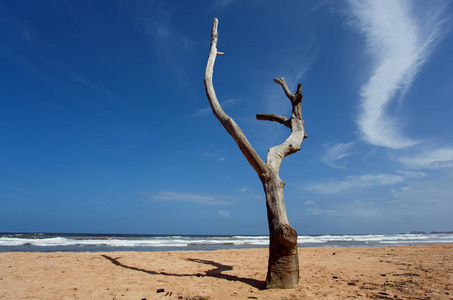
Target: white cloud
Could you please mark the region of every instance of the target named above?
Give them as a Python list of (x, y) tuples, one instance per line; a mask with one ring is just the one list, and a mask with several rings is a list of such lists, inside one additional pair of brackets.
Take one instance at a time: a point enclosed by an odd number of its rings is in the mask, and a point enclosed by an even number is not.
[(431, 228), (435, 228), (435, 222), (444, 222), (443, 224), (449, 224), (453, 226), (451, 215), (453, 208), (453, 177), (451, 171), (450, 174), (446, 174), (439, 182), (420, 182), (416, 185), (408, 187), (405, 187), (393, 193), (394, 199), (392, 206), (398, 211), (408, 215), (413, 216), (413, 221), (419, 223), (424, 219), (430, 220), (429, 224)]
[(372, 54), (375, 65), (373, 74), (367, 83), (363, 85), (360, 93), (361, 103), (361, 112), (358, 118), (358, 125), (365, 141), (373, 145), (398, 149), (414, 145), (418, 142), (403, 136), (400, 131), (402, 126), (398, 120), (388, 114), (388, 105), (398, 92), (404, 92), (408, 88), (438, 42), (446, 34), (443, 26), (445, 19), (441, 19), (443, 7), (427, 10), (422, 18), (415, 18), (410, 6), (414, 2), (406, 1), (382, 0), (378, 1), (365, 1), (349, 0), (353, 17), (352, 25), (365, 35), (367, 50)]
[(325, 144), (326, 151), (322, 158), (321, 157), (321, 161), (330, 166), (335, 168), (342, 169), (346, 170), (346, 162), (340, 163), (340, 161), (350, 155), (355, 154), (351, 150), (352, 146), (357, 142), (351, 142), (349, 143), (335, 143), (337, 144), (329, 143)]
[[(144, 6), (139, 8), (136, 15), (135, 20), (145, 31), (149, 36), (157, 40), (159, 43), (153, 43), (154, 48), (157, 45), (167, 47), (171, 45), (171, 47), (176, 48), (180, 51), (189, 49), (195, 44), (192, 40), (174, 28), (174, 22), (172, 13), (164, 9), (155, 7), (149, 8), (146, 3)], [(150, 2), (149, 5), (153, 5)]]
[(218, 12), (216, 13), (222, 12), (228, 6), (229, 6), (232, 1), (233, 0), (217, 0), (215, 1), (214, 1), (208, 10), (208, 14), (210, 14), (214, 11)]
[(417, 155), (409, 156), (404, 156), (399, 159), (399, 161), (409, 168), (416, 169), (440, 169), (453, 166), (453, 148), (444, 147), (422, 153)]
[(233, 199), (225, 196), (220, 197), (216, 197), (215, 195), (202, 194), (198, 193), (187, 192), (183, 192), (165, 191), (166, 192), (152, 193), (139, 193), (142, 194), (147, 194), (151, 200), (169, 201), (182, 202), (187, 202), (203, 204), (208, 205), (228, 205), (232, 204)]
[(305, 215), (309, 216), (312, 215), (321, 215), (338, 217), (357, 218), (374, 219), (378, 219), (382, 216), (381, 209), (376, 206), (373, 202), (369, 202), (365, 201), (356, 200), (352, 201), (337, 203), (335, 203), (332, 208), (309, 207), (305, 209)]
[(210, 107), (205, 107), (207, 108), (203, 108), (197, 111), (196, 112), (189, 115), (186, 116), (188, 117), (192, 117), (205, 116), (209, 115), (211, 111), (212, 111)]
[(220, 162), (221, 162), (225, 161), (225, 157), (222, 155), (217, 151), (210, 151), (212, 152), (205, 150), (200, 150), (200, 156), (210, 158), (216, 159)]
[(345, 180), (341, 181), (334, 181), (323, 183), (312, 184), (306, 187), (306, 189), (314, 192), (326, 194), (337, 194), (344, 191), (349, 190), (353, 190), (371, 187), (376, 186), (387, 185), (391, 185), (403, 182), (404, 180), (403, 176), (398, 175), (386, 174), (366, 174), (368, 175), (352, 176), (348, 176)]
[(294, 71), (294, 77), (291, 82), (290, 86), (297, 86), (300, 82), (301, 84), (301, 79), (303, 78), (310, 68), (311, 62), (311, 61), (315, 59), (309, 59), (311, 60), (307, 62), (304, 63), (306, 64), (301, 64), (302, 67)]
[(4, 203), (7, 201), (21, 202), (24, 203), (28, 204), (30, 202), (25, 198), (9, 194), (0, 193), (0, 201), (1, 199), (3, 204)]
[(397, 172), (402, 175), (408, 178), (418, 179), (422, 178), (426, 176), (426, 174), (422, 172), (411, 171), (403, 170), (398, 170)]
[[(189, 115), (186, 116), (189, 117), (203, 117), (213, 113), (211, 107), (205, 107)], [(223, 101), (221, 101), (220, 104), (223, 109), (230, 107), (234, 105), (239, 101), (242, 99), (240, 98), (233, 98)]]
[(411, 186), (404, 186), (406, 187), (402, 187), (401, 190), (402, 191), (409, 191), (413, 189), (413, 187)]
[(316, 203), (310, 200), (308, 200), (303, 203), (306, 205), (312, 205)]
[(222, 216), (226, 218), (229, 218), (230, 216), (230, 212), (226, 210), (218, 210), (217, 213)]
[(324, 218), (336, 222), (342, 220), (348, 220), (349, 223), (352, 220), (363, 222), (364, 220), (373, 222), (376, 221), (381, 220), (386, 217), (383, 213), (383, 209), (372, 202), (366, 201), (354, 200), (356, 201), (350, 201), (333, 203), (329, 204), (329, 208), (324, 205), (324, 207), (312, 206), (305, 208), (304, 212), (294, 215), (298, 217), (305, 216), (315, 216), (318, 218)]
[(335, 215), (337, 212), (334, 210), (325, 210), (318, 208), (307, 208), (306, 211), (305, 215)]
[(242, 186), (242, 188), (238, 191), (241, 193), (247, 193), (252, 191), (246, 186)]
[(201, 204), (206, 205), (231, 205), (236, 203), (239, 201), (262, 199), (262, 196), (254, 195), (236, 195), (214, 194), (196, 193), (190, 192), (168, 191), (161, 192), (154, 193), (144, 192), (137, 192), (140, 194), (148, 196), (151, 200), (156, 201), (186, 202)]
[(380, 209), (372, 202), (365, 202), (358, 200), (356, 200), (344, 206), (342, 211), (344, 215), (349, 215), (349, 214), (355, 217), (370, 219), (378, 219), (382, 218), (382, 213)]

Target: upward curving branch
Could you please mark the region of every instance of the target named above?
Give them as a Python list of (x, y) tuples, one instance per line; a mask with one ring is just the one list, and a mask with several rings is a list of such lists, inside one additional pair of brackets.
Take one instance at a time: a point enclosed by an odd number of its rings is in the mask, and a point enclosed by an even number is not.
[(258, 114), (256, 119), (263, 120), (268, 120), (278, 122), (291, 129), (290, 135), (285, 142), (270, 149), (267, 156), (266, 163), (273, 170), (278, 171), (282, 161), (285, 157), (300, 150), (300, 146), (303, 140), (306, 136), (304, 128), (304, 121), (302, 120), (301, 105), (303, 96), (301, 92), (302, 84), (298, 84), (297, 89), (295, 94), (291, 93), (283, 77), (279, 78), (275, 78), (274, 81), (282, 87), (285, 94), (292, 104), (292, 112), (291, 117), (288, 121), (285, 116), (279, 116), (272, 114)]
[(292, 104), (292, 114), (289, 120), (284, 116), (280, 116), (273, 114), (257, 114), (257, 119), (277, 122), (291, 129), (291, 133), (287, 140), (283, 143), (270, 149), (267, 156), (266, 163), (262, 160), (253, 148), (235, 121), (224, 112), (217, 98), (212, 81), (214, 64), (217, 55), (224, 55), (224, 52), (217, 52), (218, 30), (218, 19), (216, 18), (213, 23), (211, 37), (211, 46), (205, 73), (204, 81), (206, 93), (211, 107), (214, 114), (226, 130), (231, 135), (250, 164), (255, 170), (260, 178), (267, 180), (272, 170), (278, 172), (279, 167), (283, 158), (299, 150), (303, 139), (306, 138), (303, 123), (301, 111), (302, 94), (301, 93), (302, 84), (299, 84), (295, 94), (291, 93), (283, 77), (274, 79), (274, 81), (282, 87), (285, 94)]
[(302, 100), (302, 96), (301, 92), (302, 84), (298, 84), (296, 94), (292, 94), (287, 86), (287, 85), (283, 77), (279, 78), (275, 78), (274, 81), (275, 82), (282, 86), (283, 89), (286, 95), (291, 101), (291, 102), (295, 101), (300, 98), (300, 102)]
[(241, 151), (251, 165), (255, 170), (260, 178), (260, 179), (265, 180), (269, 175), (269, 168), (256, 152), (251, 145), (235, 121), (224, 112), (220, 105), (215, 92), (212, 81), (214, 64), (217, 55), (223, 55), (223, 53), (217, 51), (217, 46), (218, 34), (217, 30), (218, 24), (218, 19), (214, 19), (211, 37), (211, 45), (204, 80), (206, 93), (211, 107), (214, 114), (229, 134), (233, 137)]

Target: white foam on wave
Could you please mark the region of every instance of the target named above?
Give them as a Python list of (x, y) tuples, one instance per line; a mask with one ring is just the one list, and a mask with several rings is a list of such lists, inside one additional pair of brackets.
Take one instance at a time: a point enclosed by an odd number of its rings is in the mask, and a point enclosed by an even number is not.
[(0, 246), (38, 246), (42, 247), (51, 246), (98, 246), (121, 247), (185, 247), (189, 245), (193, 246), (200, 245), (248, 245), (264, 245), (268, 244), (268, 237), (261, 237), (257, 239), (253, 239), (248, 237), (235, 238), (229, 237), (213, 237), (207, 238), (195, 237), (169, 236), (167, 237), (141, 238), (104, 238), (100, 239), (92, 238), (74, 238), (60, 237), (38, 238), (0, 237)]
[[(243, 245), (260, 246), (267, 246), (269, 243), (269, 236), (179, 236), (175, 235), (171, 236), (110, 236), (106, 237), (90, 236), (36, 236), (30, 235), (24, 236), (16, 235), (0, 236), (0, 246), (22, 246), (57, 247), (76, 246), (97, 247), (101, 246), (114, 247), (148, 247), (152, 248), (169, 247), (180, 248), (190, 246), (218, 246), (227, 245), (239, 246)], [(441, 243), (453, 243), (453, 234), (381, 234), (373, 235), (325, 235), (313, 236), (305, 235), (299, 236), (298, 241), (299, 246), (310, 245), (338, 246), (339, 245), (346, 246), (369, 245), (369, 246)]]

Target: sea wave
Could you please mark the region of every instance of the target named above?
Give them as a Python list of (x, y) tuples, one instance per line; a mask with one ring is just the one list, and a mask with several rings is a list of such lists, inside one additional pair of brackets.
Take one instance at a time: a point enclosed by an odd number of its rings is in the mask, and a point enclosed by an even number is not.
[[(50, 251), (108, 251), (123, 250), (146, 251), (179, 250), (211, 250), (237, 248), (267, 247), (269, 243), (269, 236), (242, 236), (238, 235), (230, 236), (199, 236), (169, 235), (120, 235), (58, 234), (28, 233), (0, 234), (0, 251), (38, 251), (46, 248)], [(298, 237), (298, 243), (300, 247), (351, 247), (366, 246), (370, 247), (444, 243), (453, 243), (453, 233), (437, 233), (435, 234), (379, 234), (357, 235), (302, 235)]]
[(98, 246), (121, 247), (182, 247), (193, 246), (216, 245), (268, 245), (268, 237), (262, 236), (258, 237), (242, 236), (227, 237), (219, 236), (208, 237), (196, 236), (165, 236), (151, 237), (141, 236), (127, 237), (123, 236), (103, 237), (90, 237), (70, 236), (63, 237), (59, 236), (31, 235), (27, 234), (23, 235), (5, 235), (0, 237), (0, 246), (34, 246), (43, 247), (66, 246)]

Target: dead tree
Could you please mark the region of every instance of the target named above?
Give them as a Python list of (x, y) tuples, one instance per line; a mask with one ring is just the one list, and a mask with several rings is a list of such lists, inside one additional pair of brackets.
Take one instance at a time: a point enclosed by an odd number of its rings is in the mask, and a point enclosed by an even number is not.
[(204, 78), (204, 82), (207, 96), (214, 114), (227, 131), (231, 135), (250, 164), (254, 168), (263, 184), (265, 193), (270, 237), (268, 270), (266, 280), (266, 288), (292, 288), (297, 285), (299, 276), (299, 268), (296, 230), (289, 225), (284, 202), (284, 194), (283, 190), (285, 183), (279, 178), (279, 169), (283, 159), (287, 156), (298, 151), (302, 142), (306, 137), (301, 112), (302, 96), (301, 92), (302, 84), (298, 85), (296, 93), (292, 94), (286, 84), (284, 78), (278, 78), (273, 80), (282, 87), (286, 97), (290, 100), (292, 107), (292, 114), (290, 119), (274, 114), (256, 114), (257, 119), (277, 122), (289, 128), (291, 132), (288, 138), (280, 145), (270, 148), (265, 163), (258, 155), (234, 120), (224, 112), (216, 96), (212, 81), (214, 63), (217, 55), (224, 55), (217, 50), (218, 31), (217, 33), (218, 20), (214, 19), (212, 30), (210, 51)]

